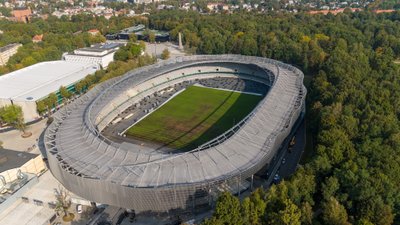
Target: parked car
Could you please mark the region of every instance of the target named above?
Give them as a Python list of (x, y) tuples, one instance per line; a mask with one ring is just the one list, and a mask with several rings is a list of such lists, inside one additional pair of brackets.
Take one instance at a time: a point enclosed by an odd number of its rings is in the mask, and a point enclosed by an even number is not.
[(281, 179), (279, 175), (277, 174), (279, 173), (275, 174), (273, 181), (275, 184), (279, 183), (280, 179)]
[(76, 210), (78, 214), (81, 214), (83, 212), (83, 208), (81, 204), (79, 204), (76, 206)]

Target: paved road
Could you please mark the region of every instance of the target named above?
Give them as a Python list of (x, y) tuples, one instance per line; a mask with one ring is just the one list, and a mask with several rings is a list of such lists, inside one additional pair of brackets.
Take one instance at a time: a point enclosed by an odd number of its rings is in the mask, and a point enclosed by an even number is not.
[[(290, 153), (288, 150), (288, 145), (292, 137), (289, 137), (288, 141), (285, 144), (282, 151), (275, 157), (277, 161), (272, 161), (270, 167), (266, 172), (268, 175), (267, 181), (261, 180), (262, 185), (267, 188), (273, 183), (273, 179), (276, 173), (282, 178), (287, 178), (294, 173), (297, 167), (305, 147), (305, 122), (303, 119), (298, 126), (297, 131), (293, 132), (295, 137), (295, 143)], [(286, 163), (282, 163), (283, 160)]]
[(178, 49), (178, 46), (172, 43), (168, 42), (153, 44), (146, 42), (146, 48), (145, 52), (150, 55), (157, 55), (157, 57), (160, 57), (162, 53), (163, 50), (167, 48), (168, 49), (170, 53), (170, 57), (173, 58), (179, 56), (184, 56), (185, 54), (184, 52)]
[(284, 157), (286, 162), (280, 166), (279, 171), (278, 175), (282, 178), (287, 178), (295, 172), (298, 166), (300, 159), (305, 147), (306, 134), (305, 129), (305, 121), (303, 121), (300, 125), (296, 133), (295, 142), (291, 152), (287, 151)]

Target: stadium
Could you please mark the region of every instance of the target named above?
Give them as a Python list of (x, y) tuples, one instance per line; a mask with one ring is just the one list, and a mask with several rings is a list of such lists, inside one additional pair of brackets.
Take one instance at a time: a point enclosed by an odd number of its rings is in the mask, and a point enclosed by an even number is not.
[(283, 145), (296, 122), (304, 114), (306, 90), (303, 84), (303, 73), (295, 67), (273, 60), (259, 57), (235, 55), (196, 55), (172, 59), (131, 71), (121, 77), (115, 78), (96, 86), (84, 95), (54, 114), (54, 121), (45, 131), (44, 140), (49, 166), (52, 173), (68, 190), (91, 201), (131, 209), (138, 213), (154, 212), (159, 213), (202, 209), (211, 206), (221, 192), (226, 191), (236, 194), (250, 188), (252, 175), (268, 165)]

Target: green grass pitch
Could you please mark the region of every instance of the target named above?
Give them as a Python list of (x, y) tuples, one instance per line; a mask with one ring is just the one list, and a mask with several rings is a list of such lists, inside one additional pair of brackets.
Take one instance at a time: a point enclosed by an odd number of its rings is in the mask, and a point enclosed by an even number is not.
[(194, 86), (188, 88), (142, 120), (127, 131), (126, 135), (136, 139), (158, 143), (175, 149), (188, 150), (196, 147), (220, 135), (230, 128), (249, 114), (252, 110), (263, 97), (255, 95), (241, 93)]

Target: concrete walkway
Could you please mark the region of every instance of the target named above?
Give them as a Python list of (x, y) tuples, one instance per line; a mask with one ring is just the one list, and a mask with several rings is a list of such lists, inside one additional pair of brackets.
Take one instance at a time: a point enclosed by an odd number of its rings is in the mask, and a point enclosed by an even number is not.
[(170, 53), (170, 57), (173, 58), (180, 56), (184, 56), (185, 54), (186, 53), (181, 50), (179, 50), (178, 46), (170, 42), (157, 43), (155, 44), (150, 43), (146, 42), (146, 48), (145, 52), (150, 55), (156, 55), (157, 57), (161, 57), (162, 52), (164, 49), (168, 49)]
[(13, 130), (2, 133), (0, 133), (0, 141), (4, 143), (2, 145), (4, 149), (12, 150), (22, 152), (28, 152), (34, 154), (40, 154), (40, 152), (38, 148), (34, 148), (31, 150), (28, 149), (35, 145), (37, 146), (37, 140), (45, 128), (47, 119), (45, 119), (38, 122), (27, 127), (27, 132), (32, 132), (32, 136), (27, 138), (22, 138), (21, 136), (21, 132), (17, 130)]

